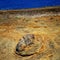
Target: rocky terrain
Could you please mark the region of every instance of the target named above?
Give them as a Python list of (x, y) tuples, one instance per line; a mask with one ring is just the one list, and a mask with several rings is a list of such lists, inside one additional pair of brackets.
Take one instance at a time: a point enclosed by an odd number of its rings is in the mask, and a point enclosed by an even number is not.
[(25, 9), (19, 10), (10, 10), (10, 11), (8, 10), (4, 11), (0, 11), (0, 60), (60, 60), (60, 7), (51, 7), (49, 8), (41, 8), (31, 9), (27, 9), (23, 10)]

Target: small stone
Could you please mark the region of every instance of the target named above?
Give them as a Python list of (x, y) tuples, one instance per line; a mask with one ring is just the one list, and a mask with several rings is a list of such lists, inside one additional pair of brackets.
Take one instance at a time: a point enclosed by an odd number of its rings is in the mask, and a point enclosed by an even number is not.
[[(25, 36), (23, 36), (22, 40), (21, 38), (16, 47), (16, 53), (23, 56), (28, 56), (32, 55), (38, 51), (36, 50), (39, 50), (42, 44), (42, 40), (40, 40), (36, 39), (34, 35), (32, 34), (28, 34)], [(41, 38), (40, 37), (40, 39), (41, 39)]]

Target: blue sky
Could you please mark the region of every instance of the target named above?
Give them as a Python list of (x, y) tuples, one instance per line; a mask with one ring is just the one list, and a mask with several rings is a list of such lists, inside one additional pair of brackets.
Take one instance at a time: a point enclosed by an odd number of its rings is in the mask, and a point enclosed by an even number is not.
[(30, 8), (36, 8), (48, 6), (60, 6), (60, 0), (0, 0), (0, 10), (15, 9), (19, 9)]

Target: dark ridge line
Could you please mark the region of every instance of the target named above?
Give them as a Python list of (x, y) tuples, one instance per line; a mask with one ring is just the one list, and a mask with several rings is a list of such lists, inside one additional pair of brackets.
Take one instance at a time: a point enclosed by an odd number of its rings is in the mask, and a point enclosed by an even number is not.
[(23, 15), (27, 14), (31, 15), (41, 13), (39, 14), (45, 13), (49, 12), (48, 13), (50, 12), (55, 13), (60, 12), (60, 6), (56, 6), (58, 7), (48, 7), (42, 8), (38, 8), (26, 9), (14, 10), (0, 10), (0, 14), (6, 15), (7, 13), (7, 15), (12, 14), (19, 14)]

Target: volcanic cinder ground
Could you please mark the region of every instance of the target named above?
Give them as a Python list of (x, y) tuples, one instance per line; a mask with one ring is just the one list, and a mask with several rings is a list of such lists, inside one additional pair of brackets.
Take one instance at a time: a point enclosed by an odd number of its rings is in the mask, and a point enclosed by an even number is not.
[[(60, 60), (60, 7), (56, 7), (54, 8), (49, 8), (35, 9), (31, 9), (16, 11), (18, 10), (14, 11), (16, 10), (12, 11), (0, 11), (0, 60)], [(21, 56), (17, 54), (16, 53), (16, 46), (19, 41), (22, 37), (26, 35), (27, 34), (34, 34), (35, 36), (39, 36), (35, 38), (38, 39), (38, 37), (41, 37), (42, 43), (41, 48), (40, 46), (38, 52), (32, 55), (28, 56)]]

